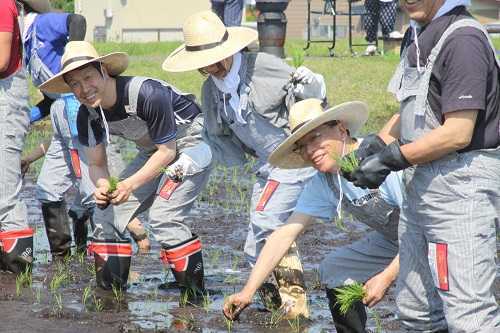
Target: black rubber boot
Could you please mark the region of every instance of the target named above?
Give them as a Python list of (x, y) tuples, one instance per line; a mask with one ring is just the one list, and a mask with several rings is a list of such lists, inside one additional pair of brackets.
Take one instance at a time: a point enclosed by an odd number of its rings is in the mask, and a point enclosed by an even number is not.
[(73, 235), (76, 249), (77, 253), (81, 253), (85, 252), (87, 248), (88, 226), (88, 220), (90, 216), (88, 214), (84, 214), (80, 215), (75, 211), (69, 210), (68, 215), (72, 218), (73, 231)]
[(329, 306), (332, 316), (337, 332), (342, 333), (366, 333), (365, 325), (366, 327), (367, 316), (364, 304), (358, 301), (351, 307), (345, 315), (342, 315), (340, 311), (340, 306), (336, 304), (337, 300), (335, 290), (333, 289), (326, 289), (326, 293), (329, 300)]
[(122, 241), (116, 240), (99, 240), (91, 239), (88, 249), (90, 254), (94, 254), (96, 274), (96, 280), (97, 286), (101, 287), (102, 289), (109, 290), (114, 287), (123, 290), (127, 288), (127, 284), (131, 259), (132, 253), (132, 246), (129, 240)]
[(204, 283), (204, 272), (201, 248), (201, 242), (196, 234), (193, 237), (187, 240), (173, 246), (164, 246), (160, 253), (160, 257), (163, 263), (170, 266), (176, 281), (180, 285), (181, 295), (180, 305), (198, 305), (202, 304), (205, 292)]
[(45, 225), (47, 237), (49, 242), (51, 253), (53, 257), (64, 257), (71, 254), (71, 234), (69, 226), (69, 221), (64, 201), (56, 202), (42, 203), (42, 212)]
[(0, 266), (2, 270), (17, 274), (30, 270), (33, 262), (33, 231), (30, 227), (25, 229), (18, 229), (0, 232)]

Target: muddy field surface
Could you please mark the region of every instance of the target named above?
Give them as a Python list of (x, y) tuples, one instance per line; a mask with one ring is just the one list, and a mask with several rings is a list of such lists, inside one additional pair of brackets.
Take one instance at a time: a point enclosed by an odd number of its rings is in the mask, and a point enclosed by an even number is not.
[[(129, 289), (125, 292), (100, 290), (95, 288), (95, 281), (92, 257), (74, 256), (62, 262), (53, 262), (49, 252), (39, 204), (34, 198), (34, 179), (26, 178), (22, 196), (28, 207), (30, 225), (36, 230), (35, 243), (36, 262), (32, 279), (18, 279), (8, 274), (0, 274), (0, 311), (2, 318), (1, 332), (225, 332), (335, 332), (324, 293), (320, 288), (316, 268), (321, 259), (331, 250), (361, 237), (367, 230), (360, 222), (346, 222), (347, 233), (338, 229), (331, 223), (318, 223), (301, 237), (298, 243), (304, 264), (311, 312), (311, 320), (292, 321), (280, 320), (279, 315), (264, 311), (258, 300), (243, 312), (238, 321), (233, 323), (225, 320), (221, 311), (224, 297), (240, 289), (250, 273), (242, 251), (247, 229), (248, 218), (243, 201), (249, 191), (238, 186), (237, 190), (213, 181), (196, 205), (192, 225), (193, 230), (200, 235), (203, 243), (206, 286), (210, 296), (198, 307), (179, 307), (179, 291), (165, 288), (166, 283), (174, 280), (171, 274), (159, 262), (159, 244), (153, 241), (150, 253), (133, 257), (129, 280)], [(369, 315), (369, 327), (372, 332), (401, 332), (400, 328), (395, 319), (394, 287)], [(226, 173), (219, 180), (236, 176)]]

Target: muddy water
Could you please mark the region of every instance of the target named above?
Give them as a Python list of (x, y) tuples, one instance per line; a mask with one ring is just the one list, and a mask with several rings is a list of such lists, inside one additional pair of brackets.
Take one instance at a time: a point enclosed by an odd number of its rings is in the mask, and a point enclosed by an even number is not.
[[(235, 332), (334, 332), (324, 292), (319, 289), (318, 276), (315, 268), (327, 252), (362, 236), (366, 231), (362, 224), (353, 222), (347, 224), (348, 232), (340, 232), (332, 224), (318, 223), (301, 237), (299, 243), (305, 267), (312, 316), (310, 321), (298, 321), (277, 320), (257, 303), (242, 313), (240, 320), (229, 327), (221, 313), (221, 307), (225, 296), (240, 289), (249, 273), (242, 251), (247, 226), (248, 216), (240, 210), (230, 210), (234, 206), (231, 198), (224, 198), (232, 189), (219, 187), (197, 203), (191, 228), (200, 235), (204, 245), (204, 258), (206, 281), (210, 296), (202, 307), (180, 307), (178, 290), (161, 288), (160, 285), (173, 280), (171, 275), (160, 263), (158, 257), (159, 245), (153, 241), (151, 253), (133, 257), (129, 281), (130, 287), (126, 293), (105, 292), (95, 288), (92, 259), (82, 256), (64, 262), (52, 262), (48, 248), (39, 205), (34, 198), (34, 187), (32, 179), (26, 179), (22, 195), (29, 209), (29, 222), (36, 231), (35, 244), (36, 263), (31, 285), (16, 290), (16, 280), (10, 275), (0, 274), (0, 294), (1, 332), (168, 332), (183, 331), (206, 332), (226, 332), (230, 329)], [(395, 320), (394, 289), (391, 289), (386, 297), (370, 315), (369, 326), (372, 331), (395, 332), (401, 331)], [(219, 199), (230, 203), (223, 206), (213, 204)]]

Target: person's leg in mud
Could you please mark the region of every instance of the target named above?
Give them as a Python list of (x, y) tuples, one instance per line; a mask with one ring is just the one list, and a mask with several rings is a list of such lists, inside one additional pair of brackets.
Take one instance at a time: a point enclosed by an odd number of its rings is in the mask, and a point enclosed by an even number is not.
[[(315, 172), (310, 169), (295, 169), (287, 170), (276, 168), (271, 169), (270, 173), (260, 171), (266, 169), (266, 165), (257, 172), (257, 180), (253, 188), (250, 216), (250, 222), (244, 250), (249, 263), (253, 266), (267, 238), (271, 233), (285, 222), (294, 210), (297, 200), (306, 182)], [(273, 300), (273, 304), (269, 304), (265, 307), (271, 308), (283, 306), (287, 313), (287, 317), (293, 318), (298, 315), (309, 316), (304, 282), (302, 265), (299, 258), (297, 248), (293, 247), (278, 265), (273, 274), (278, 284), (278, 289), (281, 300), (277, 300), (271, 284), (267, 283), (258, 291), (265, 304), (269, 300)], [(283, 274), (287, 272), (292, 274)]]
[[(425, 258), (433, 278), (432, 283), (443, 303), (443, 309), (450, 332), (476, 332), (491, 333), (500, 331), (500, 308), (495, 298), (495, 281), (497, 274), (497, 243), (496, 226), (500, 210), (500, 179), (497, 172), (500, 167), (500, 148), (488, 150), (469, 152), (434, 167), (425, 176), (432, 179), (432, 183), (426, 187), (427, 192), (423, 198), (415, 200), (422, 220), (412, 220), (421, 225), (426, 242), (426, 252), (418, 254)], [(415, 185), (417, 192), (422, 182)]]
[[(94, 254), (96, 266), (96, 278), (100, 287), (104, 289), (111, 289), (113, 285), (125, 289), (127, 285), (128, 276), (132, 251), (132, 245), (124, 232), (128, 231), (138, 237), (146, 232), (142, 229), (140, 235), (135, 234), (138, 230), (129, 230), (129, 225), (138, 215), (147, 210), (152, 203), (147, 201), (155, 192), (159, 184), (160, 177), (157, 178), (142, 186), (133, 192), (127, 201), (119, 205), (109, 205), (105, 208), (101, 207), (97, 207), (94, 211), (94, 216), (95, 229), (89, 247), (89, 251)], [(126, 168), (120, 176), (120, 179), (124, 179), (133, 174), (142, 167), (150, 156), (145, 152), (141, 150), (136, 157)], [(141, 224), (132, 223), (131, 226), (138, 226)]]
[(411, 331), (436, 332), (447, 332), (447, 324), (444, 315), (442, 302), (434, 286), (432, 274), (429, 268), (427, 257), (428, 253), (427, 243), (422, 228), (417, 221), (424, 216), (417, 217), (415, 209), (411, 212), (414, 217), (411, 221), (406, 217), (407, 212), (412, 210), (404, 200), (400, 215), (399, 230), (399, 240), (400, 270), (396, 285), (396, 302), (399, 320), (404, 327)]
[(197, 235), (192, 233), (187, 223), (194, 218), (191, 213), (192, 206), (208, 181), (211, 168), (210, 166), (195, 174), (184, 177), (181, 182), (176, 182), (165, 175), (160, 183), (154, 202), (150, 209), (151, 226), (154, 237), (162, 246), (160, 257), (165, 265), (171, 268), (174, 277), (181, 290), (181, 305), (201, 304), (205, 292), (203, 263), (201, 242)]
[(15, 273), (23, 271), (30, 268), (33, 261), (33, 231), (27, 224), (27, 213), (25, 204), (20, 199), (19, 194), (22, 186), (21, 163), (21, 155), (25, 137), (29, 127), (28, 84), (24, 71), (20, 70), (7, 78), (0, 79), (0, 167), (2, 171), (0, 177), (0, 269)]
[(61, 129), (60, 125), (65, 123), (64, 116), (64, 104), (60, 99), (53, 104), (51, 115), (51, 120), (53, 132), (51, 143), (45, 155), (45, 157), (37, 182), (36, 197), (41, 203), (43, 218), (51, 253), (54, 259), (61, 258), (70, 254), (71, 242), (71, 234), (67, 212), (66, 203), (64, 199), (65, 195), (69, 188), (73, 185), (75, 176), (72, 171), (71, 166), (71, 158), (67, 140), (70, 138)]
[(364, 333), (367, 317), (365, 306), (361, 301), (355, 303), (353, 306), (345, 315), (340, 312), (340, 306), (337, 302), (337, 297), (335, 289), (354, 282), (364, 283), (374, 276), (383, 271), (392, 261), (398, 253), (398, 245), (397, 241), (392, 241), (375, 231), (373, 231), (363, 238), (349, 245), (345, 246), (333, 251), (325, 257), (319, 266), (320, 279), (322, 284), (326, 289), (330, 309), (337, 332), (342, 333)]

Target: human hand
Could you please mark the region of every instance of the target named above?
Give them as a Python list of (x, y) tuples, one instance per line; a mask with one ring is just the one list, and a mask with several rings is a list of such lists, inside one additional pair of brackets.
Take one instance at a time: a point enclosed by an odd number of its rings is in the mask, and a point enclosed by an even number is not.
[(241, 312), (250, 304), (252, 300), (252, 296), (246, 294), (242, 292), (230, 295), (225, 301), (223, 308), (223, 312), (225, 317), (230, 320), (236, 320)]
[(382, 300), (393, 281), (391, 278), (390, 279), (384, 271), (370, 278), (364, 285), (363, 288), (365, 291), (365, 295), (362, 302), (369, 307), (373, 307), (381, 300)]
[(299, 82), (304, 84), (308, 84), (312, 82), (315, 78), (315, 74), (308, 68), (304, 66), (299, 66), (301, 67), (298, 67), (294, 73), (293, 72), (292, 78), (295, 82)]
[(96, 204), (99, 208), (104, 209), (109, 205), (110, 198), (108, 192), (109, 188), (109, 184), (107, 181), (100, 184), (96, 188), (94, 192), (94, 196)]
[(111, 198), (110, 202), (114, 205), (118, 205), (122, 203), (127, 201), (133, 189), (131, 185), (125, 180), (118, 182), (117, 186), (115, 191), (109, 194), (110, 200)]
[(355, 150), (355, 155), (358, 160), (361, 161), (367, 157), (380, 152), (386, 147), (386, 143), (376, 134), (370, 134), (363, 139), (359, 146), (357, 150)]
[(21, 174), (23, 178), (24, 176), (29, 169), (31, 162), (26, 159), (21, 159)]

